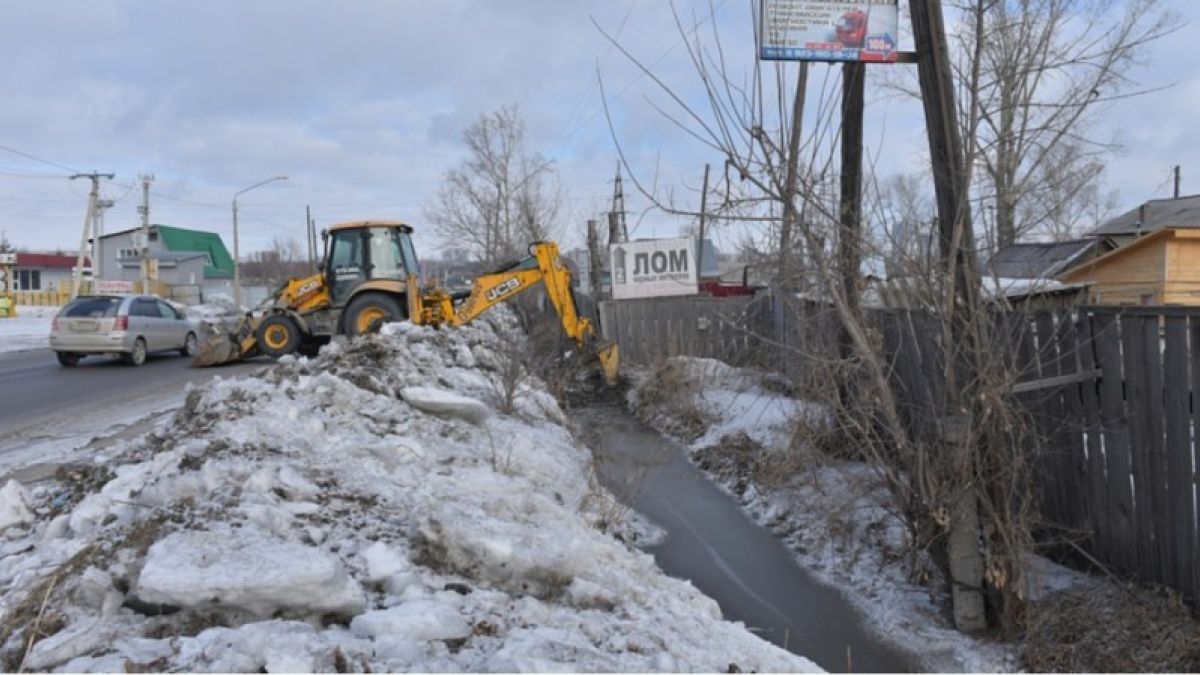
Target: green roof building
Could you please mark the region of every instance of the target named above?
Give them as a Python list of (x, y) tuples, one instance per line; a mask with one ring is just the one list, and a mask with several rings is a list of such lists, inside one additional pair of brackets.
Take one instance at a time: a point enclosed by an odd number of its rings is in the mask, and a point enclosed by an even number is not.
[(196, 252), (208, 254), (208, 263), (204, 268), (205, 279), (224, 278), (234, 278), (234, 263), (219, 234), (164, 225), (151, 225), (151, 241), (156, 231), (163, 247), (168, 251), (178, 253), (189, 253)]
[[(160, 281), (170, 284), (200, 284), (213, 280), (231, 280), (234, 276), (234, 261), (220, 236), (216, 233), (158, 224), (150, 225), (147, 246), (150, 258), (157, 262)], [(96, 258), (99, 263), (98, 277), (104, 279), (135, 280), (139, 276), (141, 237), (141, 227), (101, 235)]]

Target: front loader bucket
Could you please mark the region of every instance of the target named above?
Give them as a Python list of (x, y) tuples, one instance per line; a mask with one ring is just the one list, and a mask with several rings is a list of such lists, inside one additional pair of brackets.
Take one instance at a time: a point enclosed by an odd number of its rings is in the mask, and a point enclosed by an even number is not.
[(192, 360), (191, 367), (208, 367), (237, 361), (243, 356), (233, 336), (225, 333), (216, 333), (207, 336), (205, 340), (198, 345), (197, 351)]

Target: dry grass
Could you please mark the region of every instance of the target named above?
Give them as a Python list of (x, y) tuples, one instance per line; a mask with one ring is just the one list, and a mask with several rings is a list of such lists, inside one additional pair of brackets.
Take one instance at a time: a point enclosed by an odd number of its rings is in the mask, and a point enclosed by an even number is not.
[(685, 364), (678, 361), (668, 360), (655, 368), (638, 393), (637, 417), (670, 434), (690, 442), (702, 436), (712, 420), (696, 405), (700, 385), (689, 373)]
[(1060, 593), (1031, 605), (1022, 656), (1026, 669), (1035, 672), (1200, 672), (1200, 624), (1176, 596), (1152, 589), (1128, 588), (1108, 584), (1103, 587)]

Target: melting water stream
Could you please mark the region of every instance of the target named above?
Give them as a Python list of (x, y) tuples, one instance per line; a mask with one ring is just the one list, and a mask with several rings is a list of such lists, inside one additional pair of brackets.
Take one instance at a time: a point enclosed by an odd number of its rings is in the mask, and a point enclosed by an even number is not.
[(616, 407), (593, 407), (577, 412), (581, 425), (589, 434), (602, 482), (622, 501), (651, 519), (668, 534), (659, 545), (647, 548), (667, 574), (686, 579), (718, 602), (726, 619), (740, 621), (767, 641), (810, 659), (831, 672), (912, 672), (920, 669), (916, 658), (879, 639), (864, 626), (862, 617), (840, 593), (820, 583), (796, 562), (792, 553), (766, 529), (753, 522), (734, 501), (686, 459), (686, 449), (636, 420), (628, 412)]

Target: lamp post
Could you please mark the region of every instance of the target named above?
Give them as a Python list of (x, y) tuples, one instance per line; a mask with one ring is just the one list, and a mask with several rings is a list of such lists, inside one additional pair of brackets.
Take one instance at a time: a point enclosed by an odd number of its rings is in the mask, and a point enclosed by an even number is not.
[(268, 183), (288, 179), (288, 175), (280, 175), (263, 180), (235, 193), (232, 202), (234, 250), (234, 296), (236, 311), (241, 312), (240, 257), (238, 227), (238, 207), (237, 196)]

